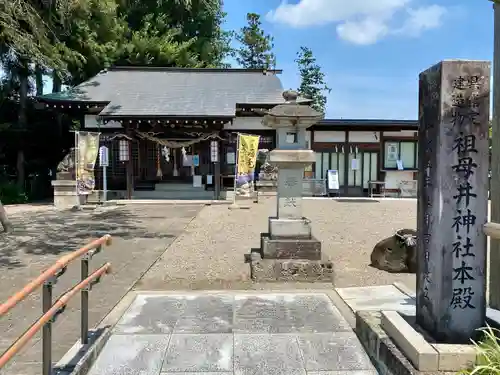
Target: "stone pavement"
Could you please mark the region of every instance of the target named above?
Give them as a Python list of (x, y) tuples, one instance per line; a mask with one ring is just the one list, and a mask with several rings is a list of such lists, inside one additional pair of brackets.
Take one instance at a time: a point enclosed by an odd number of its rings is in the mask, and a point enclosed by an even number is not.
[(138, 295), (115, 326), (113, 333), (88, 375), (140, 374), (145, 375), (218, 375), (307, 375), (373, 375), (377, 374), (369, 359), (347, 321), (343, 318), (326, 293), (313, 293), (217, 292), (173, 294), (144, 292)]
[[(152, 205), (146, 206), (135, 206), (105, 207), (90, 211), (58, 211), (49, 207), (30, 210), (10, 210), (9, 215), (15, 226), (14, 232), (8, 235), (0, 234), (0, 301), (4, 301), (47, 268), (63, 255), (84, 245), (91, 240), (109, 233), (113, 238), (113, 244), (91, 260), (91, 269), (95, 269), (106, 262), (111, 262), (113, 273), (104, 277), (101, 283), (90, 292), (90, 327), (96, 325), (129, 290), (184, 230), (201, 209), (202, 205), (156, 206)], [(1, 353), (41, 315), (41, 291), (36, 291), (0, 320), (0, 351)], [(75, 297), (53, 326), (53, 361), (59, 360), (79, 337), (79, 297)], [(34, 375), (41, 373), (41, 344), (38, 336), (0, 373), (8, 375)], [(54, 299), (80, 281), (80, 261), (74, 261), (60, 279), (54, 290)]]

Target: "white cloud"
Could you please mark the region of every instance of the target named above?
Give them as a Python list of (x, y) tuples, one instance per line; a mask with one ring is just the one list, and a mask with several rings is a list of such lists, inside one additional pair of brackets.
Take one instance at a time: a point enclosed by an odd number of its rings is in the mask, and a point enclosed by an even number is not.
[(339, 38), (352, 43), (363, 45), (372, 44), (391, 34), (417, 36), (423, 31), (439, 27), (446, 12), (444, 7), (437, 5), (409, 7), (411, 2), (415, 0), (301, 0), (296, 4), (291, 4), (284, 0), (277, 8), (269, 12), (265, 17), (271, 22), (284, 24), (297, 28), (330, 24), (337, 24), (336, 29)]
[(444, 7), (437, 5), (430, 5), (432, 6), (422, 7), (415, 9), (407, 9), (408, 16), (402, 28), (395, 31), (397, 32), (413, 36), (418, 36), (421, 32), (439, 27), (441, 25), (442, 19), (446, 12)]
[(337, 33), (340, 38), (354, 44), (363, 45), (368, 45), (373, 44), (384, 37), (389, 33), (389, 29), (383, 20), (374, 18), (365, 18), (364, 20), (356, 22), (357, 21), (347, 21), (337, 26)]

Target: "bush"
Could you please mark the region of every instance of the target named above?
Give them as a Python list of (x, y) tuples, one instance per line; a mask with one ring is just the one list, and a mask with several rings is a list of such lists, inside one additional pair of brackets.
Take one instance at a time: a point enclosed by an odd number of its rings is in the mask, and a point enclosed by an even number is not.
[(4, 205), (11, 204), (20, 204), (28, 202), (28, 197), (24, 191), (18, 187), (18, 185), (12, 182), (2, 182), (0, 185), (0, 199)]
[(460, 372), (459, 375), (500, 375), (500, 345), (497, 337), (500, 330), (488, 327), (482, 330), (483, 334), (483, 339), (478, 342), (473, 342), (477, 351), (476, 363), (473, 368)]

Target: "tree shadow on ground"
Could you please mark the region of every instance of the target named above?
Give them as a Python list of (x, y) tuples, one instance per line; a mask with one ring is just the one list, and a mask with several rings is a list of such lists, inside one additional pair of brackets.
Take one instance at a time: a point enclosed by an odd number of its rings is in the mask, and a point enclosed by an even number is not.
[[(178, 233), (171, 233), (167, 226), (163, 226), (161, 232), (152, 227), (159, 227), (150, 225), (153, 218), (131, 209), (122, 207), (113, 207), (87, 211), (61, 211), (53, 210), (34, 212), (11, 218), (14, 228), (13, 232), (5, 233), (0, 233), (0, 268), (17, 268), (27, 266), (31, 255), (48, 256), (56, 256), (76, 250), (92, 240), (108, 234), (115, 238), (119, 238), (127, 240), (134, 239), (165, 239), (177, 237)], [(168, 218), (168, 215), (155, 217), (157, 221)]]

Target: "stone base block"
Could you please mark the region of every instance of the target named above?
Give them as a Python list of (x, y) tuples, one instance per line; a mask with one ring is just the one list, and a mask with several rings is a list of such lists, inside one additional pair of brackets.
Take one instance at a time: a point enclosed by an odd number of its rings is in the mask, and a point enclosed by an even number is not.
[(54, 189), (54, 206), (59, 209), (68, 209), (78, 205), (85, 204), (87, 200), (87, 196), (83, 195), (77, 196), (76, 189), (76, 181), (72, 180), (53, 180), (52, 185)]
[(298, 238), (303, 238), (310, 239), (312, 235), (310, 220), (306, 218), (298, 219), (282, 219), (270, 217), (269, 220), (269, 232), (271, 239), (275, 239), (292, 236)]
[(251, 270), (251, 276), (254, 281), (263, 281), (270, 282), (274, 281), (289, 282), (302, 282), (329, 281), (333, 282), (334, 273), (332, 262), (324, 260), (290, 259), (283, 260), (279, 259), (252, 259), (250, 264)]
[(321, 242), (314, 237), (307, 239), (298, 237), (292, 238), (292, 237), (273, 239), (270, 238), (269, 234), (261, 234), (261, 243), (262, 257), (265, 259), (296, 259), (317, 260), (321, 260)]
[(371, 358), (375, 363), (380, 373), (386, 375), (423, 375), (432, 374), (455, 375), (458, 371), (466, 369), (476, 361), (476, 351), (472, 345), (458, 345), (436, 344), (424, 334), (416, 330), (411, 322), (414, 317), (403, 316), (397, 311), (358, 311), (356, 315), (356, 333)]

